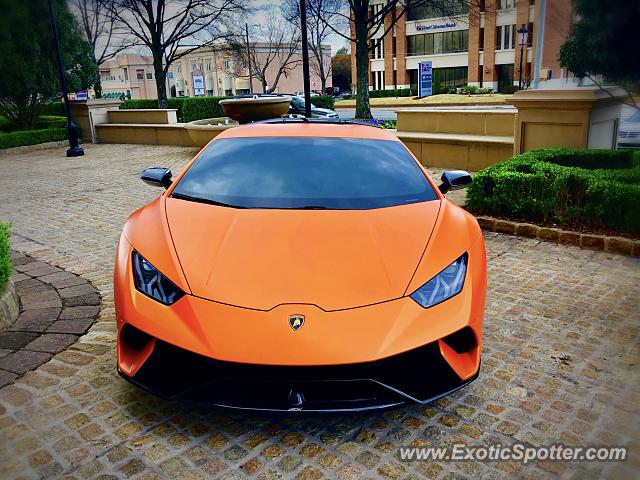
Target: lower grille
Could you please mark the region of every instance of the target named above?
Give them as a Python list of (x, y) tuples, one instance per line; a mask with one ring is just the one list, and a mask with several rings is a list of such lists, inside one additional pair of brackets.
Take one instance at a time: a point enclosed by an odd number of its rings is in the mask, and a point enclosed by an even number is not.
[(373, 362), (323, 366), (277, 366), (245, 364), (219, 361), (193, 353), (158, 340), (153, 353), (133, 378), (126, 378), (141, 387), (166, 398), (179, 398), (204, 404), (256, 410), (289, 411), (293, 410), (316, 411), (364, 410), (396, 406), (408, 402), (428, 402), (462, 387), (474, 379), (461, 381), (440, 354), (437, 342), (397, 355)]

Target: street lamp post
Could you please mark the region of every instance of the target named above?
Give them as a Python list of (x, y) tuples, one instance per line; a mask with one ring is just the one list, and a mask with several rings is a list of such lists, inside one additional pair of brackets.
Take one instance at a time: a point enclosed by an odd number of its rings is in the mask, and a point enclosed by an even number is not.
[(306, 9), (305, 0), (300, 0), (301, 33), (302, 41), (303, 80), (305, 99), (305, 116), (310, 119), (311, 117), (310, 79), (309, 58), (308, 47), (307, 30)]
[(519, 76), (519, 89), (522, 89), (522, 77), (523, 59), (523, 55), (524, 49), (526, 45), (526, 37), (528, 30), (525, 24), (522, 25), (518, 32), (521, 36), (520, 41), (520, 53)]
[(48, 0), (48, 11), (50, 19), (53, 38), (59, 72), (61, 89), (63, 94), (64, 103), (67, 120), (67, 127), (69, 144), (69, 148), (66, 153), (67, 157), (76, 157), (84, 155), (84, 151), (79, 145), (76, 128), (71, 116), (71, 111), (68, 96), (68, 89), (64, 72), (65, 70), (61, 54), (57, 27), (53, 9), (52, 0)]

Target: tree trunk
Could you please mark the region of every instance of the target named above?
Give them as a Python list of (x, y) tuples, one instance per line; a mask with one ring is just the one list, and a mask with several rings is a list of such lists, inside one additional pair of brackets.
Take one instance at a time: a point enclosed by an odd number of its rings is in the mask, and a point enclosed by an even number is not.
[(95, 98), (102, 98), (102, 91), (101, 80), (100, 75), (97, 75), (93, 87), (95, 94)]
[(158, 108), (162, 108), (164, 109), (168, 108), (167, 96), (166, 87), (166, 73), (163, 66), (162, 61), (162, 52), (153, 52), (154, 62), (153, 60), (155, 80), (157, 90), (158, 104)]
[(367, 26), (368, 18), (368, 1), (363, 1), (354, 13), (356, 41), (356, 50), (355, 54), (356, 58), (356, 108), (355, 117), (359, 119), (368, 119), (372, 118), (369, 99), (369, 63), (368, 30)]

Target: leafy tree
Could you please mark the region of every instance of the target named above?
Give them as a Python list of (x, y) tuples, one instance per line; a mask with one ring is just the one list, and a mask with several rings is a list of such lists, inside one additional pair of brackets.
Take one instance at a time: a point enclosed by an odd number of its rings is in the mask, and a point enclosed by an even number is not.
[(167, 108), (166, 75), (173, 63), (201, 47), (211, 46), (230, 35), (229, 27), (233, 24), (236, 14), (245, 12), (247, 0), (107, 0), (110, 10), (129, 35), (135, 38), (151, 51), (158, 97), (158, 108)]
[(251, 42), (247, 45), (247, 37), (242, 33), (237, 33), (228, 39), (228, 43), (235, 60), (235, 75), (239, 77), (249, 77), (248, 73), (244, 74), (245, 70), (259, 81), (262, 88), (263, 93), (271, 93), (275, 91), (282, 75), (286, 75), (300, 63), (300, 30), (295, 24), (284, 21), (272, 7), (268, 13), (266, 20), (258, 27), (258, 38), (261, 42)]
[[(342, 0), (306, 0), (307, 8), (307, 20), (308, 46), (310, 57), (310, 70), (321, 79), (321, 94), (325, 93), (327, 80), (332, 77), (332, 64), (327, 57), (328, 52), (326, 45), (334, 29), (344, 31), (348, 26), (348, 22), (341, 13), (342, 5)], [(284, 0), (282, 7), (283, 14), (288, 21), (300, 26), (300, 0)], [(318, 17), (319, 12), (323, 12), (324, 21)]]
[[(371, 0), (342, 0), (343, 6), (336, 12), (333, 6), (316, 8), (314, 2), (309, 3), (310, 10), (316, 9), (313, 13), (336, 34), (352, 42), (355, 46), (356, 72), (356, 118), (372, 118), (369, 99), (369, 52), (375, 49), (382, 42), (384, 37), (391, 32), (397, 21), (413, 9), (427, 9), (441, 16), (453, 16), (469, 12), (469, 7), (473, 6), (477, 9), (483, 1), (479, 0), (388, 0), (380, 6), (380, 10), (374, 10)], [(332, 26), (332, 19), (335, 15), (340, 15), (343, 19), (351, 21), (351, 28), (348, 34)]]
[[(20, 129), (32, 128), (45, 103), (60, 92), (59, 78), (46, 0), (0, 0), (0, 66), (0, 113), (15, 122)], [(90, 45), (82, 37), (73, 16), (69, 13), (65, 0), (52, 0), (59, 32), (62, 55), (66, 70), (65, 74), (70, 90), (75, 91), (82, 90), (90, 87), (97, 76), (97, 67), (94, 61)]]
[[(124, 36), (125, 31), (110, 7), (111, 0), (68, 0), (71, 11), (79, 21), (82, 33), (91, 45), (95, 63), (99, 66), (106, 61), (114, 57), (119, 53), (138, 44), (135, 37)], [(102, 97), (101, 77), (97, 75), (93, 86), (97, 99)]]
[(332, 58), (332, 83), (334, 87), (339, 87), (341, 92), (343, 92), (349, 89), (351, 84), (351, 57), (347, 49), (343, 47), (337, 51), (335, 55)]
[(640, 23), (640, 2), (636, 0), (618, 0), (614, 5), (598, 0), (574, 0), (574, 7), (577, 19), (566, 41), (560, 49), (560, 59), (562, 66), (569, 69), (579, 78), (588, 77), (601, 87), (598, 75), (624, 88), (630, 93), (629, 99), (634, 100), (631, 92), (640, 90), (640, 56), (635, 50), (638, 35), (636, 29)]

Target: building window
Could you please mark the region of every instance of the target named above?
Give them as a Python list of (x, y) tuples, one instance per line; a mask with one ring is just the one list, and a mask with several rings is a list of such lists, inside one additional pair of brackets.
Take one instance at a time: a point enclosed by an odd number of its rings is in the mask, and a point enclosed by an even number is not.
[(496, 50), (506, 50), (515, 48), (516, 30), (516, 25), (504, 25), (496, 27)]
[(197, 69), (197, 65), (195, 61), (193, 61), (191, 66), (191, 70), (194, 71)]
[[(451, 67), (447, 68), (433, 68), (433, 94), (444, 92), (467, 85), (468, 81), (468, 67)], [(410, 70), (410, 85), (412, 90), (417, 91), (418, 71), (417, 70)]]
[(407, 9), (408, 20), (410, 21), (430, 19), (433, 18), (448, 17), (467, 13), (465, 8), (466, 2), (453, 2), (449, 5), (441, 3), (438, 5), (418, 5)]
[(146, 78), (149, 80), (153, 79), (153, 74), (149, 72), (147, 73), (146, 74)]
[(144, 73), (142, 72), (137, 72), (136, 74), (136, 78), (139, 80), (143, 80), (144, 78)]
[(127, 81), (129, 80), (128, 73), (128, 69), (126, 68), (122, 69), (124, 70), (124, 80)]
[(207, 91), (207, 96), (213, 96), (213, 90), (207, 90), (206, 93)]
[(179, 74), (181, 73), (181, 65), (179, 62), (176, 66), (176, 73)]
[(374, 47), (373, 46), (372, 56), (371, 58), (375, 59), (379, 59), (384, 58), (384, 43), (383, 39), (375, 39), (373, 40), (372, 40)]
[(407, 50), (409, 56), (468, 52), (468, 30), (457, 30), (453, 31), (441, 32), (408, 36), (407, 39)]
[(227, 59), (225, 59), (223, 63), (224, 70), (227, 71), (229, 70), (229, 60)]
[(206, 63), (206, 69), (207, 71), (211, 71), (211, 62), (209, 59)]
[(515, 7), (515, 0), (499, 0), (498, 9), (502, 10), (505, 9), (510, 9)]

